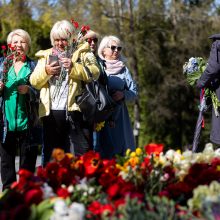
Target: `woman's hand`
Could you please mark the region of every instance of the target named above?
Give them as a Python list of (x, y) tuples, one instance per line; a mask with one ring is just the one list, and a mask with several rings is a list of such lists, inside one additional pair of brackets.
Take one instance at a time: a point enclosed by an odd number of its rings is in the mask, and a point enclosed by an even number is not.
[(27, 85), (19, 85), (17, 88), (18, 93), (21, 94), (26, 94), (29, 90), (29, 86)]
[(113, 100), (117, 102), (118, 101), (120, 101), (124, 99), (124, 93), (121, 91), (117, 91), (113, 93), (112, 96)]
[(60, 65), (55, 64), (57, 63), (52, 63), (50, 64), (46, 64), (45, 68), (46, 72), (48, 75), (57, 76), (60, 74), (61, 69)]
[(67, 58), (63, 57), (65, 58), (60, 58), (60, 62), (61, 61), (63, 66), (67, 71), (71, 70), (71, 69), (73, 65), (73, 64), (70, 58)]
[(4, 84), (1, 80), (0, 82), (0, 90), (1, 92), (4, 88)]

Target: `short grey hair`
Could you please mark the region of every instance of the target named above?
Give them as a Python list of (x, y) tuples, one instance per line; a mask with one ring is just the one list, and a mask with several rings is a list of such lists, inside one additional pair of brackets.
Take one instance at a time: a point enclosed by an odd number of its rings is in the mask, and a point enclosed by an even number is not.
[[(122, 46), (122, 42), (121, 41), (118, 37), (111, 35), (110, 36), (106, 36), (101, 40), (98, 50), (98, 54), (101, 59), (104, 59), (103, 54), (103, 52), (104, 48), (111, 47), (113, 41), (115, 41), (118, 46)], [(119, 59), (122, 59), (121, 54), (119, 55)]]
[(55, 39), (66, 39), (70, 45), (72, 38), (73, 40), (73, 34), (74, 34), (76, 29), (75, 28), (72, 23), (66, 20), (60, 20), (62, 21), (57, 21), (53, 26), (50, 33), (50, 38), (52, 46), (54, 46)]
[(16, 35), (17, 35), (23, 38), (28, 45), (28, 48), (32, 47), (31, 46), (31, 39), (29, 33), (22, 29), (16, 29), (12, 31), (8, 34), (7, 40), (7, 44), (11, 44), (12, 42), (12, 38)]

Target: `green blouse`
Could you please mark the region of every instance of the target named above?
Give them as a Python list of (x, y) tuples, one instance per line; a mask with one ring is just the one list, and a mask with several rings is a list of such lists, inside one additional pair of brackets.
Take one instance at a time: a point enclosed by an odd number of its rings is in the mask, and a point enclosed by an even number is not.
[(24, 85), (28, 83), (29, 76), (31, 72), (30, 68), (29, 67), (26, 62), (25, 62), (20, 70), (16, 76), (16, 74), (13, 65), (9, 70), (7, 75), (7, 79), (4, 90), (5, 109), (5, 113), (8, 124), (8, 130), (11, 131), (21, 131), (26, 130), (28, 126), (27, 122), (28, 122), (27, 112), (26, 111), (25, 100), (26, 96), (23, 94), (19, 94), (17, 90), (17, 86), (22, 85)]

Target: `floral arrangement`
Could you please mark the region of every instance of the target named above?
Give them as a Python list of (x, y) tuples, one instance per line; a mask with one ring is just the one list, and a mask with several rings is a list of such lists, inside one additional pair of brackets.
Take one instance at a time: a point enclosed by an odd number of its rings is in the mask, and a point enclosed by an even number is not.
[[(195, 86), (196, 84), (196, 82), (200, 77), (204, 71), (207, 65), (207, 63), (203, 58), (199, 57), (191, 57), (188, 62), (186, 62), (183, 66), (183, 73), (186, 77), (187, 81), (191, 86)], [(205, 99), (211, 98), (213, 106), (216, 116), (220, 116), (218, 108), (220, 107), (220, 102), (217, 97), (216, 92), (209, 88), (205, 88)], [(205, 102), (204, 100), (202, 104), (201, 102), (200, 110), (203, 109), (207, 109), (207, 107)]]
[(3, 192), (0, 198), (0, 219), (47, 220), (65, 219), (66, 220), (80, 220), (85, 219), (102, 220), (113, 219), (111, 220), (144, 219), (161, 220), (165, 219), (190, 220), (219, 219), (220, 215), (219, 211), (220, 201), (220, 149), (214, 150), (211, 145), (207, 145), (203, 152), (197, 153), (188, 150), (182, 153), (178, 150), (169, 150), (164, 153), (162, 144), (156, 144), (152, 143), (147, 145), (143, 148), (138, 148), (133, 152), (127, 151), (125, 157), (120, 157), (110, 160), (102, 160), (97, 152), (89, 152), (80, 157), (76, 157), (68, 153), (64, 153), (62, 149), (56, 149), (53, 153), (53, 160), (47, 164), (45, 168), (39, 166), (35, 175), (25, 170), (19, 170), (19, 180), (11, 185), (11, 188)]

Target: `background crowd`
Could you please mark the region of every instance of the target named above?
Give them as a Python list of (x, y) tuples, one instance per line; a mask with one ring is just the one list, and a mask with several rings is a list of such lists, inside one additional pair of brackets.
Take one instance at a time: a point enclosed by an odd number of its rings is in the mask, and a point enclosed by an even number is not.
[[(173, 146), (174, 148), (183, 147), (192, 143), (194, 129), (198, 114), (199, 90), (191, 87), (186, 82), (185, 77), (182, 73), (182, 66), (191, 56), (200, 56), (206, 59), (208, 58), (211, 41), (207, 38), (214, 33), (218, 33), (220, 24), (219, 13), (219, 1), (185, 0), (176, 1), (158, 0), (145, 0), (141, 1), (127, 0), (112, 1), (108, 0), (83, 0), (79, 1), (71, 0), (41, 1), (29, 0), (17, 0), (13, 1), (0, 1), (0, 45), (5, 45), (8, 33), (12, 30), (18, 27), (22, 27), (30, 34), (32, 41), (32, 45), (29, 55), (32, 59), (36, 59), (35, 55), (36, 51), (47, 49), (51, 46), (49, 36), (51, 28), (56, 21), (60, 20), (73, 18), (77, 20), (80, 25), (88, 25), (94, 30), (99, 33), (101, 37), (111, 34), (118, 36), (124, 44), (123, 52), (126, 56), (128, 65), (139, 88), (139, 97), (133, 105), (128, 105), (133, 125), (136, 141), (142, 146), (151, 141), (156, 142), (162, 142), (167, 146)], [(209, 113), (205, 117), (205, 128), (202, 133), (201, 146), (209, 141), (209, 120), (210, 118)]]
[[(126, 102), (134, 100), (137, 96), (137, 90), (135, 82), (133, 81), (129, 70), (126, 66), (125, 59), (121, 56), (122, 44), (119, 38), (115, 36), (106, 36), (102, 40), (98, 48), (98, 35), (92, 31), (87, 33), (82, 31), (76, 36), (76, 29), (79, 24), (74, 21), (62, 20), (56, 22), (51, 29), (50, 36), (52, 48), (38, 51), (36, 55), (38, 59), (36, 66), (34, 62), (27, 57), (27, 54), (31, 45), (31, 39), (29, 34), (23, 29), (16, 29), (9, 33), (7, 40), (8, 46), (8, 51), (2, 60), (0, 67), (1, 79), (0, 83), (1, 95), (1, 146), (0, 150), (1, 162), (1, 177), (3, 184), (3, 190), (7, 188), (16, 180), (15, 163), (15, 157), (18, 149), (20, 154), (20, 167), (34, 172), (38, 146), (42, 146), (42, 165), (45, 167), (50, 160), (52, 155), (53, 149), (58, 148), (62, 149), (66, 152), (71, 152), (76, 156), (80, 156), (91, 150), (99, 151), (102, 157), (111, 159), (117, 155), (124, 156), (127, 149), (135, 150), (135, 143), (131, 124), (126, 104)], [(99, 132), (94, 130), (95, 124), (85, 120), (81, 111), (76, 102), (76, 97), (82, 93), (83, 89), (83, 83), (87, 83), (92, 80), (99, 80), (99, 75), (106, 76), (107, 89), (109, 94), (115, 102), (115, 108), (110, 118), (105, 121), (104, 128)], [(30, 102), (35, 102), (39, 109), (34, 111), (29, 107), (34, 104)], [(35, 139), (41, 137), (43, 141), (37, 143)], [(32, 129), (40, 128), (37, 133), (32, 132)], [(37, 118), (37, 123), (32, 120)], [(94, 142), (92, 137), (96, 137)]]

